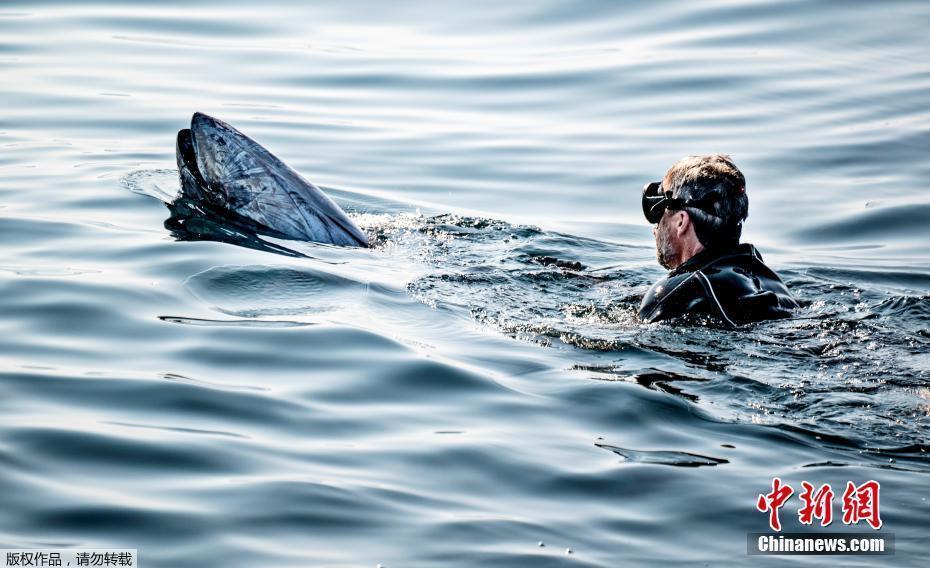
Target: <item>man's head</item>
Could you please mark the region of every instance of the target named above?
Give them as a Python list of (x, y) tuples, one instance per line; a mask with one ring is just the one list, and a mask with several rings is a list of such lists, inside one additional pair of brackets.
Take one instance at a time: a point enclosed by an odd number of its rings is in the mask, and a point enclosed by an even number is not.
[(643, 192), (643, 209), (648, 220), (657, 225), (654, 229), (658, 261), (666, 268), (673, 269), (704, 249), (736, 245), (739, 241), (743, 221), (748, 214), (748, 198), (745, 191), (745, 178), (728, 156), (722, 155), (688, 156), (680, 160), (669, 169), (661, 183), (657, 182), (647, 185)]

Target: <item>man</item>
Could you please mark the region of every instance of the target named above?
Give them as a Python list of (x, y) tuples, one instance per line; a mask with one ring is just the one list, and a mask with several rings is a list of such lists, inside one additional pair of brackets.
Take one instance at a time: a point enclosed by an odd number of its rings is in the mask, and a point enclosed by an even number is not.
[(651, 322), (686, 315), (710, 316), (732, 327), (755, 321), (787, 317), (798, 304), (778, 275), (764, 264), (760, 255), (750, 243), (739, 244), (743, 222), (748, 214), (748, 199), (745, 188), (745, 178), (727, 155), (684, 157), (670, 168), (662, 181), (647, 184), (643, 191), (642, 206), (647, 220), (654, 225), (658, 262), (672, 272), (652, 286), (643, 299), (639, 313), (640, 320)]

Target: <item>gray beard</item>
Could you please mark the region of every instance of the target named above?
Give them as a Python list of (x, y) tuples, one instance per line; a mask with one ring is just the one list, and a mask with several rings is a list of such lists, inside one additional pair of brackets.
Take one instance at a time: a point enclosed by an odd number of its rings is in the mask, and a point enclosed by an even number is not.
[(657, 259), (660, 265), (669, 270), (673, 270), (673, 262), (676, 256), (677, 256), (673, 248), (665, 237), (663, 232), (659, 231), (656, 236), (656, 249)]

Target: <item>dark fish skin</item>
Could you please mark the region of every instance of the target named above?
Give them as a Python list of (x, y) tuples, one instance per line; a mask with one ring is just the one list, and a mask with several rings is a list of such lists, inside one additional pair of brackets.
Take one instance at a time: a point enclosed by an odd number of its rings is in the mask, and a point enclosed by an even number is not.
[(225, 122), (198, 112), (193, 115), (191, 128), (178, 131), (176, 153), (182, 192), (185, 198), (200, 203), (208, 210), (246, 219), (274, 235), (289, 239), (355, 247), (369, 247), (368, 238), (330, 198), (314, 185), (258, 143)]
[(207, 184), (202, 178), (197, 168), (190, 129), (183, 129), (178, 132), (176, 144), (176, 154), (182, 192), (184, 197), (198, 204), (208, 205), (208, 199)]

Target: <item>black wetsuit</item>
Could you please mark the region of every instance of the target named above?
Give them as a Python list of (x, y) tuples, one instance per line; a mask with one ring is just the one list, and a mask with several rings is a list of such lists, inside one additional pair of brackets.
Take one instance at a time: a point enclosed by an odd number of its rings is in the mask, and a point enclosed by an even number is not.
[(765, 265), (755, 247), (747, 243), (727, 248), (705, 249), (678, 267), (652, 286), (642, 300), (638, 316), (646, 323), (689, 314), (712, 316), (727, 325), (735, 326), (761, 320), (789, 317), (798, 304), (776, 273)]

